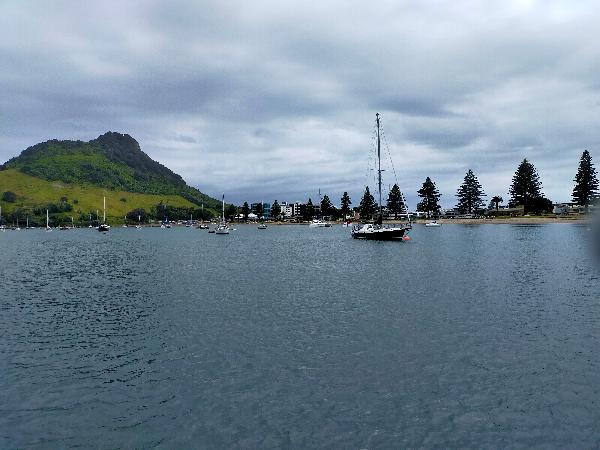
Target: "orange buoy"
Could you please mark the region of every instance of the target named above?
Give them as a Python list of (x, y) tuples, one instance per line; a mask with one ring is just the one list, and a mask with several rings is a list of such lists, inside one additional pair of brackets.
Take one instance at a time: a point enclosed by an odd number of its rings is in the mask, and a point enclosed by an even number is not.
[(411, 240), (410, 236), (403, 236), (402, 240), (405, 241), (409, 241)]

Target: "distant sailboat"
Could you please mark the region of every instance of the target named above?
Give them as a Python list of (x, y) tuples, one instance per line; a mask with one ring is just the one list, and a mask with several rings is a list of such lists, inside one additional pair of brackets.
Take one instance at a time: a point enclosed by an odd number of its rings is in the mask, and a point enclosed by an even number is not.
[(209, 229), (209, 226), (206, 224), (204, 224), (204, 219), (203, 204), (202, 202), (201, 209), (201, 213), (200, 224), (196, 227), (199, 229)]
[(441, 227), (442, 224), (437, 222), (438, 221), (430, 221), (432, 222), (428, 222), (424, 225), (427, 227)]
[(377, 161), (379, 204), (379, 212), (375, 223), (367, 223), (352, 227), (352, 237), (356, 239), (379, 240), (410, 239), (404, 235), (412, 228), (410, 224), (383, 226), (382, 193), (381, 145), (380, 132), (380, 118), (378, 112), (376, 115)]
[[(331, 227), (331, 224), (322, 220), (321, 219), (321, 215), (319, 212), (319, 216), (317, 219), (313, 219), (309, 225), (309, 227), (313, 228), (330, 227)], [(321, 205), (321, 193), (319, 188), (319, 205)]]
[(138, 215), (138, 223), (135, 228), (138, 229), (142, 228), (141, 227), (141, 215)]
[(224, 212), (224, 195), (223, 193), (222, 202), (222, 217), (220, 222), (215, 231), (216, 234), (228, 234), (230, 233), (230, 229), (226, 222)]
[(52, 231), (52, 230), (49, 225), (49, 212), (47, 209), (46, 216), (46, 232), (48, 232)]
[(99, 225), (98, 230), (98, 231), (103, 232), (108, 232), (111, 226), (106, 223), (106, 204), (105, 197), (103, 197), (103, 223)]

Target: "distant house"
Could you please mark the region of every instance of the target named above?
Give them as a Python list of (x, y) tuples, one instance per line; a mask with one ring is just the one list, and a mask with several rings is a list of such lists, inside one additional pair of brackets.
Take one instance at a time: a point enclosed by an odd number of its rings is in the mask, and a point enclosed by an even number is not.
[(454, 218), (459, 215), (459, 211), (455, 208), (451, 208), (442, 211), (442, 217), (445, 218)]
[(497, 210), (494, 208), (486, 210), (486, 215), (493, 216), (502, 216), (506, 217), (515, 216), (519, 216), (524, 214), (524, 207), (522, 205), (515, 207), (501, 207)]
[(571, 210), (572, 204), (568, 203), (557, 203), (553, 205), (553, 213), (557, 215), (564, 215), (569, 214)]

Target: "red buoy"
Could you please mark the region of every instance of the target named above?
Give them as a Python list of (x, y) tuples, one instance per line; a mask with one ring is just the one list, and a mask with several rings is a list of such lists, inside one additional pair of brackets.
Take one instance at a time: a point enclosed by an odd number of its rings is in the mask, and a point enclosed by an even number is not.
[(411, 240), (410, 236), (403, 236), (402, 240), (405, 241), (409, 241)]

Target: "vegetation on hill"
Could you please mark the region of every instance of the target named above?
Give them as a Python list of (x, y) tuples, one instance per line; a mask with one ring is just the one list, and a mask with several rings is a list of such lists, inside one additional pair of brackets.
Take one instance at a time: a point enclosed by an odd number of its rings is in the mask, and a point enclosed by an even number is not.
[(137, 141), (129, 135), (112, 132), (108, 132), (96, 139), (88, 142), (65, 140), (52, 140), (34, 145), (23, 151), (20, 156), (13, 158), (4, 164), (0, 169), (16, 169), (23, 173), (50, 181), (57, 181), (77, 185), (92, 185), (103, 188), (136, 193), (163, 195), (178, 195), (197, 205), (203, 204), (208, 208), (219, 208), (220, 202), (187, 185), (182, 178), (163, 165), (153, 160), (142, 151)]
[[(179, 195), (166, 195), (135, 193), (121, 190), (110, 190), (88, 184), (71, 184), (62, 182), (45, 180), (25, 174), (15, 169), (6, 169), (0, 172), (0, 202), (4, 223), (12, 223), (19, 219), (23, 224), (28, 216), (31, 224), (45, 224), (46, 208), (50, 212), (52, 224), (70, 222), (73, 216), (75, 223), (88, 224), (90, 215), (96, 220), (97, 210), (102, 216), (103, 198), (106, 196), (108, 222), (113, 223), (121, 223), (126, 215), (137, 222), (137, 216), (142, 215), (144, 220), (162, 220), (165, 215), (171, 220), (186, 219), (192, 214), (195, 220), (201, 218), (202, 208)], [(204, 207), (204, 218), (209, 218), (217, 213)], [(8, 196), (3, 195), (8, 192)]]

